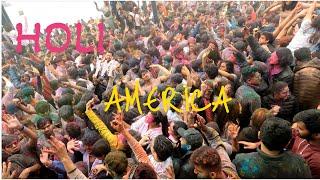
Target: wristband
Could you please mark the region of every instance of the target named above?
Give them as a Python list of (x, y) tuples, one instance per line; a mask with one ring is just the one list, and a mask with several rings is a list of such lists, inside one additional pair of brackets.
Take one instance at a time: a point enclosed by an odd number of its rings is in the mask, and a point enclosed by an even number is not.
[(74, 168), (74, 169), (68, 172), (67, 174), (70, 174), (76, 171), (77, 168)]

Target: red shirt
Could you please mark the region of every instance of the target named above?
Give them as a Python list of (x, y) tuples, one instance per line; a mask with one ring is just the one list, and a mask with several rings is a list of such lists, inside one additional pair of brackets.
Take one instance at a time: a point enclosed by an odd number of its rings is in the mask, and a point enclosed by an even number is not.
[(310, 144), (306, 139), (299, 138), (301, 137), (293, 135), (294, 136), (295, 136), (294, 143), (292, 148), (292, 152), (296, 154), (298, 154), (305, 159), (310, 168), (312, 176), (312, 178), (319, 179), (320, 177), (320, 145), (314, 145)]

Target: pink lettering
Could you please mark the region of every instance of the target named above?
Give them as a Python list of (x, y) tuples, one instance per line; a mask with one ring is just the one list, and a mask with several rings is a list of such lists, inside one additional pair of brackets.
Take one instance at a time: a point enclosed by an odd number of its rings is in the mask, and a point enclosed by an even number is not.
[[(69, 46), (71, 39), (71, 34), (69, 28), (66, 24), (60, 23), (56, 23), (49, 25), (45, 30), (47, 35), (46, 36), (46, 46), (49, 51), (54, 52), (61, 52), (65, 50)], [(67, 39), (65, 43), (60, 47), (56, 47), (52, 45), (50, 39), (52, 30), (58, 28), (62, 29), (66, 32), (67, 36)]]
[(27, 35), (23, 35), (22, 32), (22, 24), (20, 23), (19, 22), (16, 26), (16, 28), (18, 32), (17, 41), (18, 43), (16, 47), (16, 51), (19, 53), (23, 52), (22, 51), (22, 45), (21, 41), (24, 40), (33, 40), (35, 42), (35, 46), (34, 50), (35, 52), (39, 52), (40, 50), (39, 38), (40, 36), (40, 24), (38, 23), (35, 24), (35, 34), (33, 35), (29, 34)]

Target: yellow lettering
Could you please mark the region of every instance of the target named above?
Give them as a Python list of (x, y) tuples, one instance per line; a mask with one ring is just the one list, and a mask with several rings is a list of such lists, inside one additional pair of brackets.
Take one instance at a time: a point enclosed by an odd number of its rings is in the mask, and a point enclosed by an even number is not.
[(212, 105), (210, 103), (208, 104), (204, 107), (200, 108), (200, 109), (195, 106), (194, 103), (195, 96), (197, 95), (197, 98), (201, 97), (201, 91), (198, 89), (196, 89), (193, 93), (191, 97), (191, 104), (192, 110), (197, 112), (206, 110), (207, 109)]
[[(178, 108), (171, 104), (171, 100), (172, 100), (176, 92), (175, 92), (174, 88), (170, 87), (167, 87), (165, 91), (163, 92), (162, 93), (162, 99), (164, 110), (166, 113), (168, 110), (168, 106), (172, 108), (176, 111), (180, 113), (182, 112), (182, 110)], [(167, 98), (167, 96), (169, 89), (172, 92), (169, 98)]]
[(134, 91), (132, 97), (130, 95), (129, 89), (127, 87), (125, 88), (126, 100), (126, 109), (124, 110), (128, 111), (130, 106), (132, 105), (133, 106), (136, 99), (137, 103), (137, 107), (140, 114), (142, 114), (141, 105), (140, 106), (139, 92), (140, 84), (139, 86), (139, 81), (137, 81), (136, 80), (135, 85)]
[(119, 100), (119, 94), (117, 88), (117, 86), (114, 86), (112, 91), (111, 98), (110, 96), (109, 102), (107, 102), (105, 103), (106, 107), (105, 107), (104, 111), (108, 111), (108, 110), (112, 104), (116, 104), (118, 111), (121, 112), (121, 108), (119, 103), (125, 99), (126, 98), (120, 98)]
[(218, 106), (218, 105), (222, 105), (223, 104), (225, 108), (227, 113), (229, 113), (229, 111), (227, 103), (228, 102), (232, 100), (232, 98), (227, 98), (227, 96), (225, 92), (225, 88), (226, 87), (222, 86), (220, 91), (219, 96), (217, 100), (218, 101), (212, 102), (213, 107), (214, 106), (212, 110), (213, 111), (215, 111)]
[(184, 86), (185, 89), (184, 90), (185, 104), (186, 102), (185, 106), (186, 104), (185, 109), (188, 113), (190, 109), (190, 102), (188, 101), (190, 101), (189, 97), (189, 93), (188, 88), (187, 86)]
[(153, 87), (153, 88), (150, 92), (147, 99), (147, 102), (142, 105), (147, 106), (148, 106), (149, 110), (153, 112), (159, 111), (160, 108), (159, 107), (155, 108), (154, 108), (150, 105), (158, 100), (154, 99), (151, 100), (152, 96), (155, 92), (157, 89), (157, 87)]

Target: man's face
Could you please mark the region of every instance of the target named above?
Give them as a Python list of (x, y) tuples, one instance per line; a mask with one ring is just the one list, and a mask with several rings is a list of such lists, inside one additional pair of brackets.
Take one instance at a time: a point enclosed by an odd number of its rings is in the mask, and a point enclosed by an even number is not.
[(93, 148), (92, 145), (84, 145), (84, 147), (87, 153), (91, 154)]
[(268, 43), (268, 42), (267, 38), (263, 35), (261, 35), (259, 39), (259, 43), (260, 45), (264, 45)]
[(105, 60), (110, 61), (112, 57), (112, 54), (110, 53), (106, 53), (105, 58)]
[(53, 131), (54, 127), (52, 123), (48, 122), (40, 129), (44, 131), (43, 132), (46, 137), (46, 138), (50, 138), (51, 135), (53, 135)]
[(302, 121), (298, 121), (300, 122), (297, 122), (297, 128), (299, 132), (299, 135), (300, 137), (305, 139), (310, 138), (310, 133), (307, 129), (305, 125)]
[(9, 154), (14, 154), (18, 152), (19, 150), (20, 152), (21, 144), (20, 146), (20, 142), (18, 139), (16, 140), (10, 144), (5, 147), (5, 151)]
[(210, 172), (209, 172), (203, 168), (197, 165), (194, 165), (194, 172), (197, 176), (198, 179), (211, 179)]
[(149, 69), (149, 68), (152, 63), (151, 59), (145, 59), (145, 68), (148, 69)]

